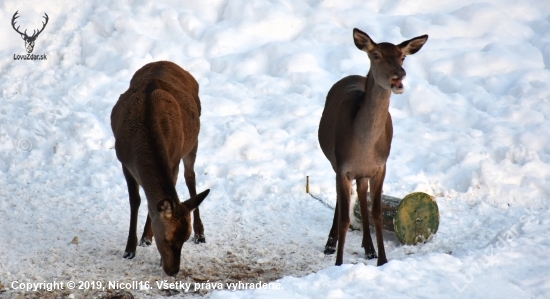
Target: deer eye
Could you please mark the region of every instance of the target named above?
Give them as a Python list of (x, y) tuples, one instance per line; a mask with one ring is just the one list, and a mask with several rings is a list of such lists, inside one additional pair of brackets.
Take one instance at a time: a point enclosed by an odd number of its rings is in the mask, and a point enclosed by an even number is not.
[(403, 62), (405, 59), (405, 55), (402, 59)]
[(374, 53), (373, 56), (374, 59), (376, 60), (380, 60), (381, 58), (379, 54), (378, 53)]

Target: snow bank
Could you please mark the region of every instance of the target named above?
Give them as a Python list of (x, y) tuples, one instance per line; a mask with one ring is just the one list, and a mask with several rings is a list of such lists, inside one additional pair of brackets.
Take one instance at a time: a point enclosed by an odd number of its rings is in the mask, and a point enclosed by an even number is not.
[[(167, 279), (159, 266), (156, 248), (139, 248), (135, 260), (122, 260), (129, 220), (126, 186), (114, 151), (109, 114), (119, 95), (125, 91), (133, 73), (147, 62), (171, 59), (192, 73), (199, 82), (203, 113), (196, 172), (198, 190), (213, 189), (201, 207), (207, 242), (203, 245), (186, 244), (179, 281), (254, 282), (279, 280), (283, 289), (211, 292), (212, 298), (331, 298), (384, 296), (392, 298), (445, 297), (543, 298), (550, 297), (548, 224), (550, 182), (550, 145), (544, 137), (550, 135), (550, 37), (550, 6), (540, 1), (372, 1), (260, 1), (223, 0), (180, 1), (26, 2), (7, 0), (1, 4), (0, 86), (2, 101), (0, 109), (0, 225), (0, 285), (9, 290), (2, 295), (15, 297), (23, 293), (10, 288), (13, 281), (30, 282), (79, 280), (126, 281), (159, 281)], [(357, 26), (376, 40), (396, 43), (426, 33), (431, 37), (421, 51), (405, 60), (407, 74), (405, 94), (392, 96), (390, 110), (394, 124), (394, 138), (383, 192), (400, 197), (417, 190), (437, 195), (442, 224), (433, 241), (418, 247), (402, 246), (390, 232), (384, 235), (389, 264), (378, 268), (363, 258), (360, 232), (349, 232), (343, 267), (333, 267), (334, 257), (321, 254), (332, 220), (332, 210), (305, 193), (305, 176), (310, 176), (312, 192), (330, 206), (335, 204), (334, 172), (318, 147), (317, 129), (326, 93), (334, 81), (351, 74), (367, 74), (369, 59), (354, 47), (350, 31)], [(39, 28), (45, 11), (51, 20), (37, 39), (33, 54), (46, 54), (48, 60), (36, 61), (13, 60), (13, 55), (25, 54), (23, 39), (7, 24), (17, 10), (21, 28)], [(486, 258), (486, 249), (513, 228), (518, 233), (492, 258)], [(138, 298), (167, 295), (163, 290), (132, 290)], [(98, 294), (96, 290), (65, 292), (81, 298)], [(188, 194), (182, 178), (176, 186), (182, 199)], [(139, 226), (145, 222), (145, 208), (141, 208)], [(78, 235), (79, 244), (68, 244)]]

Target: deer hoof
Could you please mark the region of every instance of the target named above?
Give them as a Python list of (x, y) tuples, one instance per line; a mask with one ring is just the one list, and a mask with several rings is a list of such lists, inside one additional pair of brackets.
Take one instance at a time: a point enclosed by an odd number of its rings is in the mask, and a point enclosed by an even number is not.
[(325, 246), (324, 254), (327, 255), (334, 254), (336, 252), (336, 248), (333, 246), (327, 246), (329, 245)]
[(375, 253), (367, 254), (366, 252), (365, 257), (366, 255), (366, 259), (371, 260), (369, 259), (374, 259), (378, 258), (377, 254)]
[(334, 238), (329, 236), (329, 237), (325, 246), (324, 254), (327, 255), (334, 254), (336, 251), (336, 243), (337, 243), (334, 239)]
[(381, 266), (387, 263), (387, 259), (386, 258), (382, 259), (384, 260), (378, 259), (377, 266)]
[(123, 256), (123, 258), (128, 259), (133, 259), (135, 256), (135, 252), (125, 252)]
[(151, 245), (152, 244), (152, 240), (144, 238), (143, 237), (140, 241), (139, 246), (143, 247), (147, 247)]
[(194, 243), (197, 244), (202, 243), (206, 243), (205, 236), (202, 234), (195, 234), (194, 239)]

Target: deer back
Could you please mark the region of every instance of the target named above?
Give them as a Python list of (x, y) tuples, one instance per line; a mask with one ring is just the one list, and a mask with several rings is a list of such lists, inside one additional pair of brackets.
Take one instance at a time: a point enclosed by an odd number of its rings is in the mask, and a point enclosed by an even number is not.
[[(173, 63), (165, 61), (147, 64), (135, 73), (126, 92), (121, 95), (111, 114), (111, 125), (116, 141), (115, 146), (118, 158), (130, 171), (142, 186), (144, 182), (140, 177), (144, 175), (138, 168), (156, 164), (151, 153), (158, 150), (158, 146), (151, 144), (150, 136), (154, 137), (166, 151), (169, 165), (177, 165), (182, 157), (188, 154), (197, 145), (200, 126), (199, 118), (201, 110), (200, 101), (198, 95), (198, 83), (190, 74)], [(147, 97), (152, 97), (154, 102), (152, 106), (147, 104)]]

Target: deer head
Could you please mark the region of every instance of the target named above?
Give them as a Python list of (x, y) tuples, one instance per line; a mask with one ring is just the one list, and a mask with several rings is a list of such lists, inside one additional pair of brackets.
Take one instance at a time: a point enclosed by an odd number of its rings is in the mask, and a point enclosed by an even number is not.
[(170, 276), (174, 276), (179, 272), (181, 255), (181, 250), (184, 242), (188, 240), (192, 230), (191, 223), (191, 212), (196, 209), (209, 193), (209, 189), (181, 203), (168, 198), (161, 201), (157, 204), (157, 215), (153, 214), (152, 219), (152, 228), (154, 233), (156, 246), (161, 256), (161, 265), (164, 271)]
[(406, 74), (402, 66), (405, 56), (413, 54), (419, 51), (428, 39), (428, 35), (423, 35), (403, 42), (398, 45), (385, 42), (376, 44), (366, 33), (358, 29), (354, 29), (353, 34), (355, 45), (361, 50), (367, 53), (371, 62), (370, 71), (374, 77), (376, 83), (386, 89), (390, 89), (393, 93), (398, 94), (403, 93), (404, 89), (402, 81)]
[(33, 34), (30, 36), (27, 35), (27, 29), (23, 32), (18, 31), (20, 26), (19, 25), (16, 29), (15, 24), (16, 26), (15, 21), (18, 17), (19, 19), (18, 12), (18, 11), (13, 15), (11, 23), (14, 30), (21, 35), (22, 38), (25, 42), (25, 46), (27, 53), (32, 53), (34, 46), (35, 41), (39, 34), (43, 31), (47, 24), (49, 19), (48, 15), (45, 12), (45, 16), (42, 16), (45, 18), (45, 22), (41, 22), (43, 23), (43, 25), (42, 29), (38, 30), (33, 30)]

